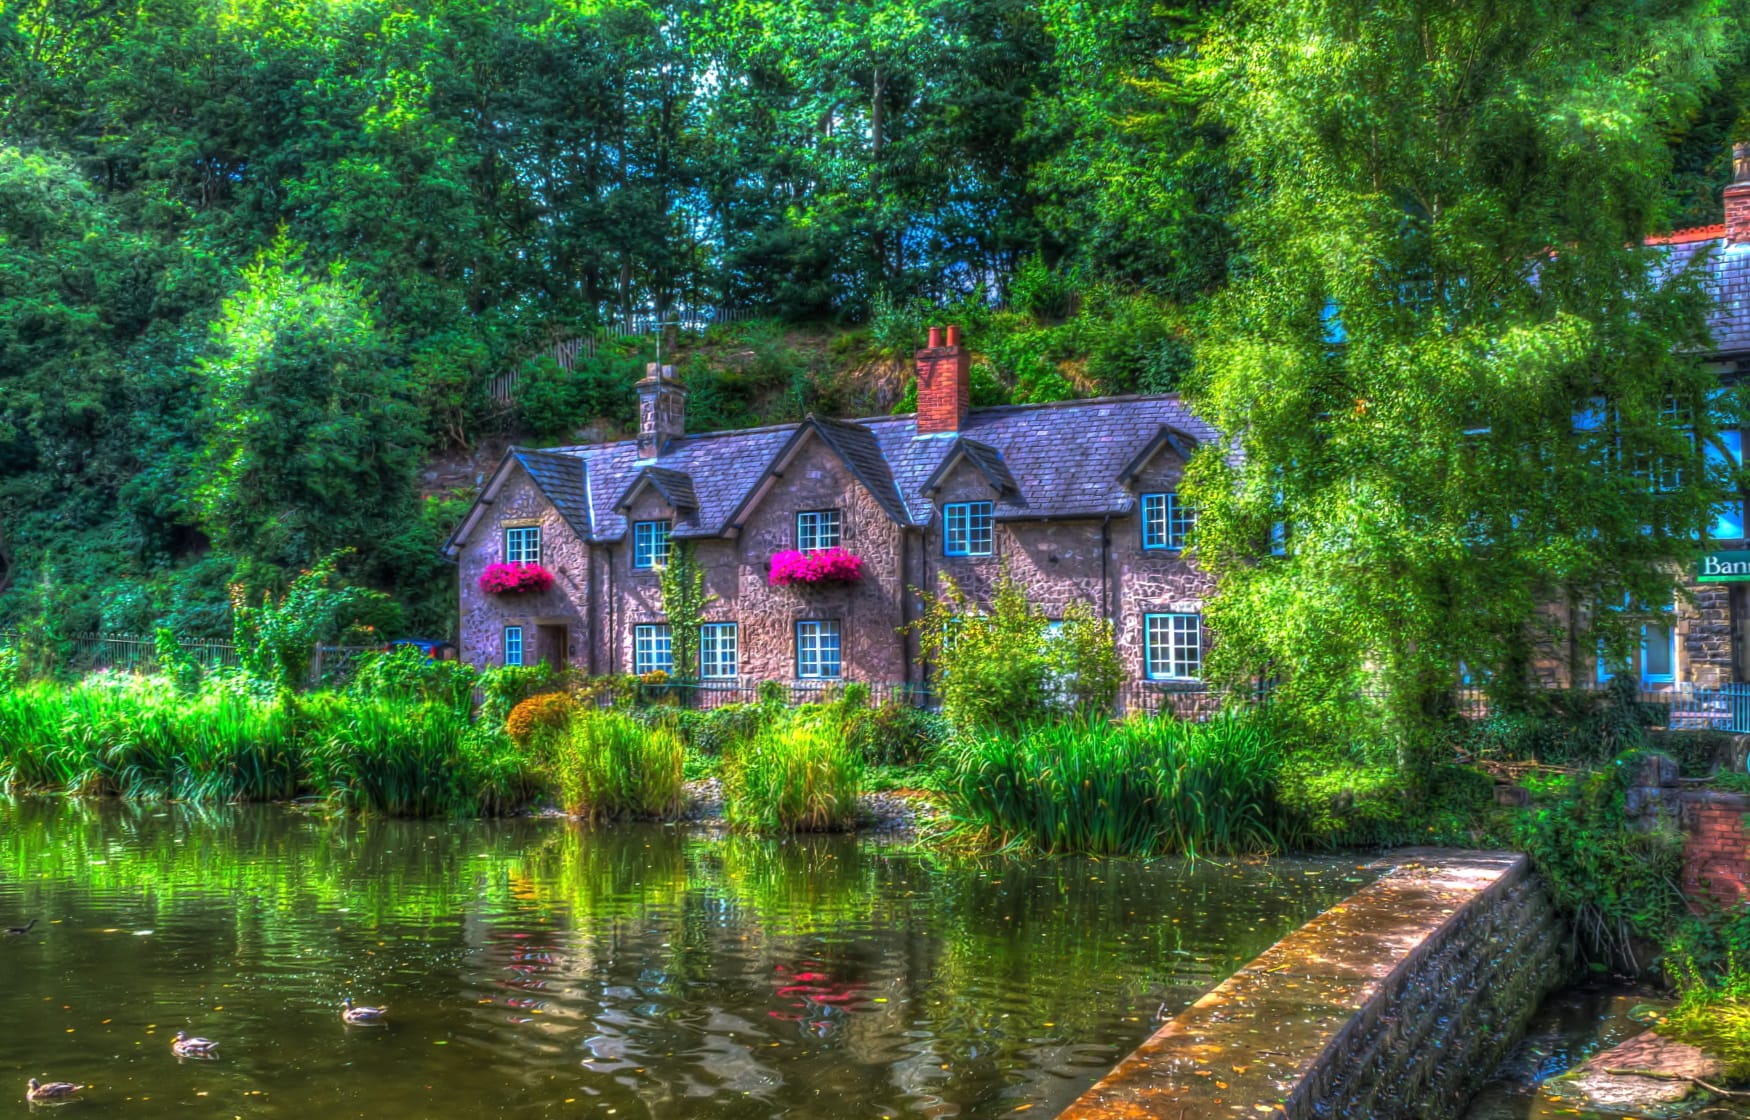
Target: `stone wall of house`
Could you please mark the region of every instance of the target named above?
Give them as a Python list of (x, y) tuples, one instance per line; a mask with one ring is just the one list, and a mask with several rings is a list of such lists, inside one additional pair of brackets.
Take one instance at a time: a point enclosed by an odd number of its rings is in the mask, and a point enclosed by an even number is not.
[(1730, 597), (1730, 584), (1692, 584), (1693, 603), (1679, 603), (1679, 643), (1682, 663), (1679, 667), (1679, 678), (1707, 688), (1717, 687), (1734, 681)]
[[(460, 599), (460, 656), (481, 667), (503, 663), (503, 631), (506, 626), (523, 626), (527, 660), (532, 663), (542, 652), (537, 645), (543, 634), (564, 642), (567, 663), (579, 664), (587, 659), (588, 622), (584, 613), (591, 598), (589, 546), (580, 539), (520, 466), (514, 468), (458, 556)], [(556, 576), (553, 588), (533, 595), (495, 596), (482, 593), (477, 582), (488, 565), (504, 561), (505, 531), (511, 527), (540, 526), (543, 564)]]
[[(740, 534), (731, 540), (704, 539), (694, 542), (695, 555), (706, 576), (706, 587), (713, 599), (705, 611), (706, 620), (739, 623), (740, 675), (753, 680), (792, 680), (797, 675), (795, 624), (803, 620), (839, 621), (844, 677), (886, 683), (906, 680), (907, 660), (901, 635), (903, 583), (901, 577), (902, 531), (828, 447), (812, 439), (784, 469), (784, 477), (756, 504)], [(627, 539), (604, 549), (613, 591), (596, 608), (613, 616), (603, 621), (603, 665), (614, 672), (633, 670), (635, 625), (665, 621), (657, 572), (634, 569), (630, 528)], [(863, 578), (856, 584), (772, 587), (767, 580), (773, 553), (796, 547), (797, 513), (828, 508), (841, 512), (841, 544), (863, 561)], [(646, 488), (626, 513), (628, 521), (674, 519), (674, 512), (652, 488)]]
[[(934, 498), (935, 514), (923, 530), (901, 528), (823, 441), (807, 442), (752, 509), (738, 537), (692, 542), (712, 597), (705, 619), (739, 623), (740, 675), (751, 680), (790, 680), (796, 678), (796, 622), (827, 619), (840, 622), (844, 677), (880, 683), (920, 682), (916, 638), (903, 630), (922, 610), (913, 588), (939, 594), (948, 575), (976, 601), (987, 601), (1004, 566), (1049, 618), (1061, 618), (1069, 603), (1082, 602), (1113, 621), (1123, 667), (1131, 679), (1143, 678), (1143, 615), (1152, 612), (1198, 612), (1211, 583), (1182, 553), (1143, 549), (1139, 514), (1109, 519), (996, 522), (991, 557), (946, 557), (941, 509), (945, 502), (997, 498), (988, 480), (967, 461), (951, 472)], [(632, 522), (679, 519), (655, 487), (644, 487), (626, 512), (627, 538), (586, 547), (521, 469), (516, 467), (460, 555), (463, 656), (481, 665), (502, 663), (502, 628), (522, 624), (531, 662), (539, 626), (565, 626), (568, 662), (596, 674), (633, 671), (635, 626), (666, 621), (657, 571), (634, 568)], [(767, 578), (773, 553), (796, 547), (797, 513), (823, 509), (840, 510), (843, 546), (862, 559), (864, 576), (858, 584), (772, 588)], [(554, 590), (537, 596), (490, 597), (476, 589), (480, 572), (503, 557), (505, 528), (535, 524), (542, 526), (544, 560), (557, 576)], [(1137, 493), (1174, 490), (1184, 465), (1172, 451), (1164, 449), (1138, 483)]]

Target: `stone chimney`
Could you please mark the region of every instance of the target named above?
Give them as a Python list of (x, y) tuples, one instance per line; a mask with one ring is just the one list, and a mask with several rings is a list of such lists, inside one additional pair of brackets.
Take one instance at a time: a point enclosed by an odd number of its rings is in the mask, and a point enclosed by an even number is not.
[(952, 433), (960, 430), (970, 409), (969, 353), (960, 345), (960, 329), (956, 326), (948, 326), (945, 339), (942, 327), (930, 327), (927, 347), (916, 354), (917, 400), (918, 406), (916, 428), (918, 434)]
[(686, 391), (676, 376), (674, 367), (653, 362), (646, 365), (646, 376), (636, 385), (639, 395), (639, 431), (637, 452), (640, 460), (654, 459), (660, 455), (672, 440), (684, 434)]
[(1741, 143), (1734, 144), (1732, 179), (1724, 191), (1725, 229), (1726, 245), (1742, 244), (1750, 241), (1750, 143)]

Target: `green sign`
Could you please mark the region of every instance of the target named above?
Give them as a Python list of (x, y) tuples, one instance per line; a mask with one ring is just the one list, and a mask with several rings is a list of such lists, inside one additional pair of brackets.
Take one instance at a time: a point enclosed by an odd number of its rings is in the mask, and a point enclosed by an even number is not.
[(1700, 582), (1717, 582), (1750, 581), (1750, 550), (1729, 550), (1707, 553), (1698, 563), (1696, 579)]

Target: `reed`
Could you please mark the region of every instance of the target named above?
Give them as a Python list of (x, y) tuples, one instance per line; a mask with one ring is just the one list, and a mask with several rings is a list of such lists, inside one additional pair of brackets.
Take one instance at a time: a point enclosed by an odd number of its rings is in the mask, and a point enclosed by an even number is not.
[(985, 733), (953, 746), (949, 793), (961, 827), (989, 835), (999, 843), (1054, 853), (1129, 854), (1262, 852), (1282, 846), (1285, 819), (1275, 806), (1274, 789), (1280, 756), (1270, 736), (1253, 720), (1232, 715), (1201, 725), (1163, 719), (1139, 719), (1120, 724), (1093, 721), (1041, 724), (1015, 734)]
[(668, 726), (645, 724), (620, 711), (583, 708), (574, 712), (563, 733), (552, 739), (550, 769), (563, 806), (568, 812), (595, 820), (626, 818), (673, 819), (684, 809), (684, 746), (680, 737)]
[(860, 751), (845, 732), (842, 720), (829, 709), (795, 712), (763, 728), (728, 754), (724, 768), (725, 807), (728, 818), (735, 827), (766, 833), (844, 830), (855, 825), (866, 772)]

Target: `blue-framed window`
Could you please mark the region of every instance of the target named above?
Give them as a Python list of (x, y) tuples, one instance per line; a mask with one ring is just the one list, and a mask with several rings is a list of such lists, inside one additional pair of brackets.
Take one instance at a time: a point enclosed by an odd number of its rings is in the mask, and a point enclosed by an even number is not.
[(1162, 613), (1144, 615), (1144, 666), (1147, 677), (1153, 680), (1186, 680), (1199, 678), (1201, 670), (1201, 616), (1195, 613)]
[(505, 543), (504, 552), (505, 562), (514, 564), (521, 563), (539, 564), (541, 560), (541, 530), (539, 526), (509, 527), (505, 531)]
[(1658, 619), (1646, 623), (1641, 629), (1640, 642), (1626, 663), (1613, 663), (1607, 660), (1601, 646), (1597, 660), (1597, 680), (1603, 684), (1624, 671), (1636, 675), (1642, 687), (1674, 683), (1676, 679), (1677, 641), (1675, 609), (1668, 606)]
[(633, 528), (633, 566), (637, 569), (650, 569), (667, 565), (668, 561), (671, 523), (665, 520), (635, 522)]
[[(1735, 478), (1743, 463), (1743, 431), (1736, 429), (1718, 431), (1715, 440), (1709, 441), (1705, 448), (1706, 468), (1711, 478), (1724, 480), (1728, 489), (1736, 489), (1735, 483), (1728, 481)], [(1745, 536), (1745, 507), (1741, 497), (1716, 506), (1709, 530), (1709, 538), (1716, 540), (1742, 540)]]
[(720, 679), (735, 678), (738, 674), (739, 637), (737, 623), (708, 623), (701, 626), (700, 637), (700, 675), (706, 679)]
[(1195, 523), (1195, 511), (1176, 494), (1170, 493), (1144, 494), (1141, 499), (1143, 548), (1150, 549), (1183, 550)]
[(524, 651), (523, 630), (522, 626), (506, 626), (503, 632), (503, 664), (507, 666), (524, 666)]
[(841, 519), (839, 509), (800, 512), (797, 516), (797, 549), (803, 552), (833, 548), (841, 544)]
[(640, 675), (654, 671), (673, 672), (672, 640), (669, 624), (639, 624), (634, 626), (634, 672)]
[(842, 676), (840, 622), (831, 620), (807, 620), (796, 623), (797, 674), (800, 679), (835, 679)]
[(989, 556), (993, 550), (993, 503), (987, 501), (947, 503), (943, 506), (944, 526), (944, 549), (947, 556)]

